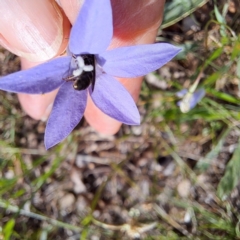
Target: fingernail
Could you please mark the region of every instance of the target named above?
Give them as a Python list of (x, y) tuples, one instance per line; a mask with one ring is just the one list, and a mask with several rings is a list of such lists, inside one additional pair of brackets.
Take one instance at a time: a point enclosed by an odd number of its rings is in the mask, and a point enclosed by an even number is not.
[[(0, 16), (0, 30), (2, 37), (0, 35), (0, 42), (9, 50), (17, 55), (25, 58), (30, 61), (39, 62), (48, 60), (57, 54), (62, 45), (64, 37), (64, 31), (63, 27), (68, 18), (63, 13), (60, 8), (55, 2), (47, 0), (34, 1), (10, 0), (1, 1)], [(70, 32), (70, 23), (68, 29)]]

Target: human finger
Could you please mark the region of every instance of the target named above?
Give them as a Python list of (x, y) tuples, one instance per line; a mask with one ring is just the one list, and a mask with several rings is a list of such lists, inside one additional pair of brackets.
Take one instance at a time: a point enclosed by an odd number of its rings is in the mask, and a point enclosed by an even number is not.
[(67, 37), (69, 36), (70, 24), (67, 18), (55, 1), (43, 0), (39, 1), (25, 0), (1, 0), (0, 17), (0, 45), (19, 56), (33, 62), (40, 62), (48, 60), (52, 58), (65, 49), (67, 44)]

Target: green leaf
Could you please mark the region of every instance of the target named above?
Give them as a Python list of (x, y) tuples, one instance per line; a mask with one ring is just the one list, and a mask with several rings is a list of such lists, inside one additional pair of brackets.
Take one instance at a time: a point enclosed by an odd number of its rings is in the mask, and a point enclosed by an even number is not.
[(215, 72), (213, 73), (205, 79), (203, 83), (204, 87), (209, 87), (213, 85), (213, 83), (214, 85), (216, 81), (222, 76), (222, 72), (218, 71), (220, 72)]
[(238, 58), (240, 54), (240, 36), (238, 36), (238, 37), (234, 43), (231, 55), (231, 61), (232, 61)]
[(232, 191), (237, 185), (239, 183), (240, 179), (240, 162), (239, 158), (240, 154), (240, 140), (238, 144), (238, 145), (232, 157), (228, 163), (226, 167), (225, 173), (220, 182), (218, 186), (217, 192), (218, 196), (222, 199), (225, 199)]
[(47, 180), (55, 171), (60, 165), (61, 163), (64, 159), (64, 157), (56, 157), (54, 160), (52, 165), (51, 168), (39, 177), (33, 181), (34, 186), (35, 184), (36, 189), (39, 189)]
[(222, 48), (217, 48), (206, 61), (204, 65), (204, 69), (205, 68), (216, 59), (220, 57), (219, 56), (224, 52), (224, 49)]
[(182, 44), (179, 44), (178, 47), (180, 47), (182, 49), (181, 52), (179, 52), (175, 58), (177, 60), (179, 60), (186, 59), (188, 54), (194, 52), (198, 51), (198, 45), (194, 42), (189, 42), (191, 41), (187, 42), (186, 42)]
[(221, 36), (226, 37), (227, 35), (226, 29), (225, 27), (226, 21), (223, 15), (221, 14), (216, 5), (214, 5), (214, 10), (217, 21), (221, 24), (220, 31)]
[(198, 8), (199, 8), (208, 2), (208, 0), (172, 0), (171, 2), (167, 2), (165, 5), (164, 12), (164, 17), (163, 22), (161, 26), (161, 29), (168, 27), (172, 25), (191, 14), (192, 13)]
[(5, 240), (9, 240), (12, 234), (13, 234), (13, 230), (15, 225), (15, 221), (16, 220), (12, 219), (8, 221), (5, 225), (3, 229), (4, 238)]
[(226, 24), (225, 18), (223, 17), (216, 5), (214, 5), (214, 11), (217, 21), (222, 24)]
[(202, 172), (206, 171), (209, 167), (211, 163), (218, 155), (222, 148), (226, 138), (229, 135), (231, 128), (229, 128), (225, 130), (221, 135), (216, 146), (204, 157), (200, 159), (197, 163), (196, 168), (200, 170), (200, 172)]
[(0, 179), (0, 195), (1, 195), (6, 192), (13, 188), (15, 186), (18, 179), (16, 177), (12, 179), (8, 179), (4, 178)]
[(222, 100), (226, 101), (226, 102), (238, 104), (240, 103), (239, 99), (236, 98), (226, 93), (220, 92), (214, 89), (209, 89), (211, 88), (207, 89), (206, 88), (206, 92), (211, 94), (215, 97)]

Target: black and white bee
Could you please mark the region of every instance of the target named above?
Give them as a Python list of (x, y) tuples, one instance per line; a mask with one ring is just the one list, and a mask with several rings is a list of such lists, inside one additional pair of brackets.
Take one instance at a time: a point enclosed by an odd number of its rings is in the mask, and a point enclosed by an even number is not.
[(72, 71), (72, 75), (68, 76), (63, 78), (63, 80), (68, 81), (73, 81), (73, 87), (74, 89), (79, 91), (84, 90), (90, 86), (91, 83), (92, 85), (92, 91), (94, 90), (95, 82), (95, 59), (94, 55), (90, 54), (82, 54), (84, 55), (79, 55), (77, 56), (73, 55), (74, 60), (75, 60), (76, 67), (77, 68)]

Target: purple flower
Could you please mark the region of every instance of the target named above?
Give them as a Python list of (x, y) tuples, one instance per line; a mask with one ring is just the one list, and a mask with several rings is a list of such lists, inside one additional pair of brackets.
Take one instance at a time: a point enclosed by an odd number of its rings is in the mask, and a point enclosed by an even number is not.
[(131, 78), (145, 75), (149, 72), (156, 70), (169, 61), (181, 50), (169, 44), (161, 43), (117, 48), (112, 50), (107, 50), (111, 40), (113, 32), (112, 11), (110, 0), (86, 0), (71, 31), (69, 43), (69, 50), (72, 56), (61, 57), (27, 70), (21, 71), (5, 76), (0, 79), (0, 89), (17, 93), (42, 94), (50, 92), (60, 87), (59, 91), (54, 102), (52, 111), (47, 123), (45, 135), (45, 145), (47, 149), (55, 145), (67, 137), (80, 121), (83, 116), (86, 106), (88, 92), (97, 107), (107, 115), (121, 122), (131, 125), (136, 125), (140, 124), (140, 118), (138, 110), (134, 101), (131, 96), (121, 83), (113, 77)]
[(188, 112), (197, 105), (197, 103), (201, 101), (201, 100), (205, 95), (205, 90), (202, 88), (200, 88), (200, 89), (194, 92), (188, 91), (187, 89), (183, 89), (180, 91), (176, 93), (176, 96), (180, 98), (182, 98), (182, 100), (178, 101), (177, 105), (180, 107), (181, 112), (186, 113)]

